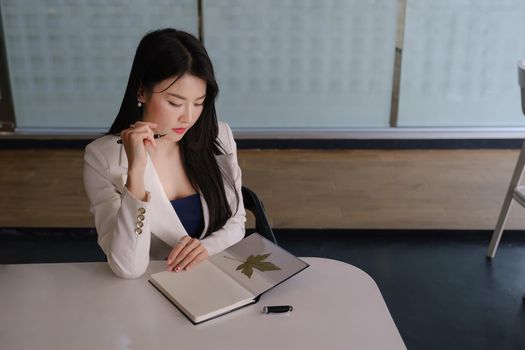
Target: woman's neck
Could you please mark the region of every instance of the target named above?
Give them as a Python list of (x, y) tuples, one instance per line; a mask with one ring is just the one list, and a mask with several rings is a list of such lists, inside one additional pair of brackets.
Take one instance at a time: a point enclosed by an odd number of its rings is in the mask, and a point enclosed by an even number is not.
[(156, 148), (150, 145), (148, 148), (148, 151), (151, 156), (158, 157), (172, 157), (175, 155), (179, 156), (180, 149), (180, 145), (176, 142), (168, 140), (161, 139), (156, 141), (157, 146)]

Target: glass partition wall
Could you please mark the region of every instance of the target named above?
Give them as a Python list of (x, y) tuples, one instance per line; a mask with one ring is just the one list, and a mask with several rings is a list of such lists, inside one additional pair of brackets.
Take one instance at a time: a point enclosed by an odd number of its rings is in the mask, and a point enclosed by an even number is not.
[(195, 0), (159, 1), (129, 0), (101, 1), (97, 0), (81, 1), (35, 0), (1, 0), (0, 4), (12, 95), (17, 129), (64, 129), (107, 130), (117, 113), (123, 96), (135, 51), (141, 37), (149, 30), (173, 25), (197, 35), (198, 12)]
[(117, 113), (125, 88), (135, 49), (141, 37), (149, 30), (165, 27), (175, 27), (201, 36), (213, 61), (221, 91), (218, 100), (219, 119), (227, 121), (239, 135), (244, 131), (260, 131), (269, 135), (296, 131), (319, 135), (344, 131), (405, 130), (432, 128), (469, 128), (490, 127), (519, 129), (525, 125), (520, 109), (515, 63), (525, 56), (525, 43), (520, 36), (525, 30), (525, 3), (518, 0), (450, 0), (437, 2), (430, 0), (242, 0), (116, 0), (108, 2), (100, 0), (0, 0), (2, 50), (0, 60), (0, 130), (13, 129), (18, 132), (93, 133), (106, 131)]

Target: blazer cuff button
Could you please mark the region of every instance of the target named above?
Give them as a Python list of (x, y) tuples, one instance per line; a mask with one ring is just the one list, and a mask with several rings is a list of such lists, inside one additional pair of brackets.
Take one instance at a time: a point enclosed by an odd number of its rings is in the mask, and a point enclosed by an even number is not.
[(142, 229), (140, 228), (136, 228), (135, 231), (136, 234), (139, 235), (142, 233)]
[(147, 211), (142, 207), (141, 206), (138, 210), (139, 214), (141, 214), (141, 215), (145, 213)]

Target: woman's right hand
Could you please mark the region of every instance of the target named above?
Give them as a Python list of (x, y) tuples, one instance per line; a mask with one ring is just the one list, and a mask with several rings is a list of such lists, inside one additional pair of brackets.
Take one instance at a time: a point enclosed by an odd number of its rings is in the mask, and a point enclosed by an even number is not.
[(158, 124), (139, 121), (134, 124), (130, 125), (130, 128), (123, 130), (120, 134), (127, 158), (128, 162), (128, 179), (126, 185), (128, 189), (137, 199), (144, 200), (146, 199), (146, 194), (144, 184), (144, 173), (147, 162), (147, 152), (146, 145), (149, 144), (156, 148), (156, 141), (154, 138), (154, 133), (152, 129), (156, 128)]

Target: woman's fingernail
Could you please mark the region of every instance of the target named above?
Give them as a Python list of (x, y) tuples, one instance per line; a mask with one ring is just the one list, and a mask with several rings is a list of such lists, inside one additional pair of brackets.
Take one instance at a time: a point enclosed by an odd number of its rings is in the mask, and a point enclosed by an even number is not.
[(180, 271), (180, 267), (177, 266), (175, 269), (176, 272)]

